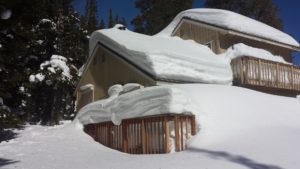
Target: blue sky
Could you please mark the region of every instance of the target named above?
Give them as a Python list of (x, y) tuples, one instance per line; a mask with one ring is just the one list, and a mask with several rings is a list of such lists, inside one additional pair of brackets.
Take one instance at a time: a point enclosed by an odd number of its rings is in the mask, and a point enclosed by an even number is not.
[[(283, 0), (273, 0), (278, 6), (280, 10), (280, 16), (284, 22), (284, 31), (289, 34), (293, 36), (300, 43), (300, 24), (299, 20), (300, 14), (300, 1), (296, 0), (291, 1)], [(126, 18), (128, 24), (129, 24), (132, 19), (139, 13), (139, 10), (135, 8), (134, 4), (135, 0), (98, 0), (98, 15), (99, 19), (103, 18), (107, 22), (109, 9), (112, 9), (114, 15), (118, 15)], [(83, 14), (85, 5), (85, 0), (75, 0), (74, 5), (76, 10)], [(294, 53), (294, 63), (300, 66), (300, 52), (296, 52), (298, 53)], [(203, 6), (203, 0), (195, 0), (194, 8), (201, 7)], [(133, 29), (131, 25), (129, 25), (129, 29)]]

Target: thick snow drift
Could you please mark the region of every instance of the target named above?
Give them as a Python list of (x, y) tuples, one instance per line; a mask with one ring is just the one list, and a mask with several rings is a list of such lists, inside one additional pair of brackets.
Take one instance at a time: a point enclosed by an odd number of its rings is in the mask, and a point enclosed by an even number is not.
[(189, 96), (193, 104), (200, 110), (195, 113), (198, 121), (201, 125), (201, 130), (190, 142), (187, 150), (179, 153), (160, 155), (130, 155), (109, 149), (96, 142), (79, 128), (77, 123), (70, 124), (65, 126), (48, 127), (34, 126), (27, 126), (24, 130), (16, 131), (19, 135), (16, 139), (0, 143), (0, 153), (1, 167), (6, 168), (21, 168), (40, 169), (67, 168), (78, 169), (87, 168), (92, 169), (103, 168), (124, 169), (122, 168), (141, 169), (156, 168), (167, 169), (182, 168), (197, 169), (201, 168), (220, 169), (300, 169), (299, 155), (300, 126), (299, 119), (300, 101), (295, 98), (283, 97), (260, 93), (247, 89), (237, 87), (218, 85), (206, 85), (197, 84), (193, 85), (178, 85), (172, 86), (181, 91), (186, 95)]
[[(100, 100), (87, 105), (80, 110), (76, 118), (80, 123), (85, 124), (102, 122), (107, 121), (112, 121), (114, 124), (119, 125), (123, 119), (139, 117), (162, 114), (167, 113), (172, 113), (189, 114), (193, 111), (193, 107), (191, 103), (189, 98), (180, 90), (174, 88), (159, 86), (138, 89), (139, 85), (129, 84), (123, 85), (125, 86), (117, 85), (112, 86), (109, 90), (110, 97), (107, 99)], [(135, 89), (134, 91), (130, 91), (129, 89)]]
[(282, 56), (273, 55), (273, 54), (266, 50), (252, 47), (250, 46), (248, 46), (242, 43), (240, 43), (234, 45), (228, 49), (227, 50), (225, 53), (219, 55), (222, 57), (225, 57), (231, 60), (237, 58), (246, 56), (258, 58), (272, 61), (287, 64), (292, 64), (290, 63), (285, 61)]
[(219, 9), (214, 9), (201, 8), (197, 9), (192, 9), (184, 11), (178, 14), (170, 24), (156, 36), (170, 36), (182, 18), (186, 17), (191, 19), (210, 24), (228, 29), (263, 38), (293, 46), (298, 47), (300, 46), (298, 42), (293, 38), (289, 35), (283, 32), (265, 24), (255, 20), (233, 12)]
[(222, 84), (231, 84), (232, 76), (229, 60), (225, 58), (218, 57), (207, 47), (203, 45), (195, 43), (194, 41), (183, 40), (177, 37), (171, 37), (165, 38), (161, 37), (149, 36), (132, 32), (126, 29), (122, 30), (119, 29), (120, 25), (116, 25), (114, 28), (101, 30), (94, 32), (90, 40), (90, 52), (92, 52), (98, 42), (101, 42), (121, 55), (145, 71), (160, 79), (164, 79), (191, 82), (215, 83)]

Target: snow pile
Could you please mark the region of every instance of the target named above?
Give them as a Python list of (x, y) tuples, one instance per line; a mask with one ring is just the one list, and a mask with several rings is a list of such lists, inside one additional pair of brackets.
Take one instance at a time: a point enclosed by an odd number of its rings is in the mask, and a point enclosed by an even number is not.
[(287, 64), (292, 64), (290, 63), (285, 61), (282, 56), (278, 56), (274, 55), (268, 51), (267, 51), (263, 49), (256, 48), (249, 46), (246, 45), (242, 43), (238, 43), (240, 44), (236, 44), (229, 48), (227, 50), (225, 53), (219, 55), (224, 56), (231, 60), (237, 58), (246, 56), (258, 58), (272, 61)]
[(57, 70), (63, 71), (62, 72), (63, 77), (68, 78), (70, 78), (71, 77), (70, 72), (70, 70), (66, 63), (67, 61), (68, 60), (64, 57), (59, 55), (52, 55), (50, 59), (50, 61), (47, 61), (43, 63), (40, 65), (40, 69), (43, 70), (46, 66), (48, 70), (53, 73), (56, 73)]
[[(243, 88), (220, 85), (211, 85), (196, 84), (192, 85), (177, 85), (171, 86), (180, 90), (192, 100), (193, 104), (202, 110), (194, 112), (201, 127), (200, 132), (190, 141), (186, 150), (179, 153), (170, 154), (148, 155), (130, 155), (110, 149), (94, 141), (91, 137), (84, 133), (78, 123), (66, 124), (63, 126), (50, 127), (46, 126), (25, 126), (25, 130), (17, 130), (18, 137), (7, 142), (0, 142), (0, 157), (2, 161), (1, 167), (6, 168), (21, 168), (40, 169), (67, 168), (78, 169), (87, 168), (91, 169), (104, 168), (122, 169), (126, 168), (135, 169), (143, 169), (158, 168), (167, 169), (182, 168), (197, 169), (202, 168), (219, 169), (300, 169), (299, 155), (300, 149), (299, 145), (300, 135), (299, 111), (300, 107), (298, 99), (265, 94)], [(117, 87), (115, 91), (121, 88)]]
[(90, 52), (92, 52), (98, 42), (100, 42), (117, 52), (137, 66), (149, 73), (158, 79), (163, 79), (188, 82), (216, 83), (221, 84), (231, 84), (232, 78), (232, 73), (228, 59), (216, 56), (208, 47), (194, 42), (195, 41), (186, 41), (176, 37), (169, 37), (167, 38), (155, 36), (149, 36), (132, 32), (126, 29), (120, 31), (119, 26), (114, 28), (101, 30), (94, 32), (90, 40)]
[(80, 122), (83, 124), (95, 123), (107, 121), (112, 121), (114, 124), (119, 125), (123, 119), (139, 117), (162, 114), (171, 113), (180, 113), (178, 114), (186, 113), (191, 114), (193, 107), (188, 97), (183, 94), (180, 90), (173, 88), (161, 86), (150, 87), (144, 88), (137, 84), (127, 84), (123, 86), (121, 85), (115, 85), (110, 88), (108, 92), (110, 97), (107, 99), (97, 101), (87, 105), (80, 110), (76, 118)]
[(43, 73), (37, 73), (39, 74), (31, 75), (29, 77), (29, 81), (32, 82), (41, 82), (45, 79), (45, 75), (41, 74)]
[(170, 36), (173, 32), (176, 26), (178, 25), (182, 18), (188, 18), (202, 22), (236, 31), (243, 33), (252, 35), (286, 44), (293, 46), (300, 47), (299, 43), (293, 38), (289, 35), (283, 32), (265, 24), (255, 20), (233, 12), (225, 10), (217, 9), (210, 9), (201, 8), (197, 9), (192, 9), (184, 11), (178, 14), (170, 24), (166, 28), (155, 36)]
[[(67, 59), (65, 57), (57, 55), (52, 55), (50, 59), (50, 61), (46, 61), (41, 64), (40, 66), (40, 70), (45, 70), (43, 69), (47, 68), (48, 73), (53, 74), (54, 74), (60, 71), (63, 73), (61, 73), (62, 77), (62, 80), (66, 80), (71, 78), (70, 71), (70, 70), (66, 63), (67, 61)], [(45, 79), (45, 75), (41, 73), (37, 73), (39, 74), (31, 75), (30, 74), (29, 81), (32, 82), (41, 82)]]

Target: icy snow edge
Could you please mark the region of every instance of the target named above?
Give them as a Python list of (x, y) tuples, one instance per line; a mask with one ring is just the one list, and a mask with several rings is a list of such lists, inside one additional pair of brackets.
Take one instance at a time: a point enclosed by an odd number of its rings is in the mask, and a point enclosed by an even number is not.
[(178, 14), (168, 26), (155, 36), (170, 36), (176, 27), (180, 22), (182, 18), (188, 18), (202, 22), (225, 28), (252, 35), (271, 40), (286, 44), (297, 47), (300, 47), (299, 43), (295, 39), (289, 35), (279, 30), (260, 22), (242, 15), (230, 11), (218, 9), (201, 8), (197, 9), (192, 9), (184, 11)]

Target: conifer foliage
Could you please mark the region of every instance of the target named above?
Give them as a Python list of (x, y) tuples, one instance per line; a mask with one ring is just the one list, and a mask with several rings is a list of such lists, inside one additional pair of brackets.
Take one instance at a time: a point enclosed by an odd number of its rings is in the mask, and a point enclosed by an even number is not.
[(134, 28), (136, 32), (152, 35), (159, 32), (160, 31), (167, 26), (177, 14), (184, 10), (192, 8), (192, 7), (194, 0), (136, 0), (135, 3), (135, 7), (139, 9), (140, 9), (140, 14), (133, 19), (131, 23), (134, 25)]
[(257, 20), (267, 24), (275, 28), (282, 30), (283, 28), (283, 23), (279, 16), (278, 15), (279, 10), (277, 6), (273, 2), (272, 0), (221, 0), (223, 1), (217, 0), (206, 0), (205, 5), (206, 7), (213, 8), (224, 9), (233, 11), (249, 17)]
[[(11, 11), (11, 17), (0, 20), (0, 80), (0, 97), (1, 101), (0, 108), (0, 121), (6, 124), (0, 127), (14, 127), (20, 120), (35, 123), (39, 122), (43, 124), (57, 124), (59, 120), (69, 118), (74, 115), (74, 102), (73, 93), (78, 76), (77, 75), (77, 69), (81, 67), (85, 59), (86, 52), (83, 47), (87, 44), (85, 38), (79, 23), (79, 16), (74, 10), (72, 4), (73, 0), (58, 0), (54, 1), (40, 0), (21, 1), (17, 0), (2, 0), (0, 6)], [(69, 77), (62, 76), (66, 74), (65, 70), (68, 70)]]

